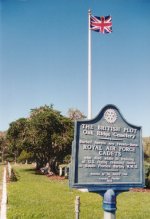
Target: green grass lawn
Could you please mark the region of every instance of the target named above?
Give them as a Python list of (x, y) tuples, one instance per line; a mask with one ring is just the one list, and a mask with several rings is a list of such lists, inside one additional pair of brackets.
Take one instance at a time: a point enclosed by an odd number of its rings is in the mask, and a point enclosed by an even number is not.
[[(80, 219), (103, 219), (102, 199), (100, 195), (89, 193), (83, 193), (76, 190), (69, 189), (67, 180), (55, 181), (45, 176), (36, 174), (30, 165), (23, 165), (21, 166), (16, 166), (15, 169), (20, 179), (16, 182), (8, 183), (8, 209), (7, 213), (8, 219), (30, 219), (34, 218), (39, 219), (74, 219), (74, 206), (75, 198), (78, 194), (80, 197), (81, 204), (80, 211)], [(145, 193), (127, 192), (119, 195), (117, 199), (117, 219), (146, 219), (150, 218), (150, 193)]]

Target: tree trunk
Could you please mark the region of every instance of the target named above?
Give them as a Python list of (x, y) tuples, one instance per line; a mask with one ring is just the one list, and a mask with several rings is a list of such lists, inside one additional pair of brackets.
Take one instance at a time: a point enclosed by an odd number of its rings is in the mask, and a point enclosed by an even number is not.
[(45, 163), (40, 161), (41, 160), (36, 160), (36, 170), (40, 170), (40, 168), (45, 167), (46, 164)]
[(49, 162), (50, 171), (54, 173), (54, 174), (58, 174), (58, 170), (56, 166), (56, 160), (55, 159), (51, 159)]

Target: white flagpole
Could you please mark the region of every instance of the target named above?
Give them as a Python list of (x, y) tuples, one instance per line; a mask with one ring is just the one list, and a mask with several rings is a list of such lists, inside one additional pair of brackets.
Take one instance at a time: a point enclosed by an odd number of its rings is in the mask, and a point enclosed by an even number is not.
[(91, 72), (91, 34), (90, 23), (91, 11), (89, 8), (88, 15), (88, 119), (91, 119), (92, 117), (92, 87)]

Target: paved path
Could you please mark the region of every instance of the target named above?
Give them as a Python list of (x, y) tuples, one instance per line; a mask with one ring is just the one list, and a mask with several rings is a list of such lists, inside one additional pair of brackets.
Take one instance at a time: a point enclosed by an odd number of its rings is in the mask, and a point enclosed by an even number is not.
[(6, 215), (7, 199), (7, 193), (6, 178), (6, 167), (4, 167), (3, 181), (2, 186), (2, 197), (1, 206), (0, 219), (6, 219), (7, 218)]

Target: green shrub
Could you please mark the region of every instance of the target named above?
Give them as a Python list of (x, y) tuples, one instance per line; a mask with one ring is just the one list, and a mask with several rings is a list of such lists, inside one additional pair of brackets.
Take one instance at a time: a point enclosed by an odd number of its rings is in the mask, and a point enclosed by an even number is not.
[(24, 150), (23, 150), (20, 155), (17, 159), (17, 160), (20, 164), (21, 161), (21, 163), (25, 163), (27, 161), (29, 163), (33, 161), (33, 154), (31, 152), (27, 152)]
[(17, 181), (19, 177), (18, 173), (14, 170), (15, 169), (11, 167), (10, 172), (7, 168), (7, 179), (12, 182), (13, 182)]
[(145, 163), (145, 184), (147, 188), (150, 188), (150, 164), (146, 162)]
[(69, 164), (71, 161), (71, 155), (66, 155), (63, 161), (64, 164)]
[(14, 169), (12, 169), (11, 174), (10, 181), (17, 181), (18, 180), (16, 172), (15, 173)]

